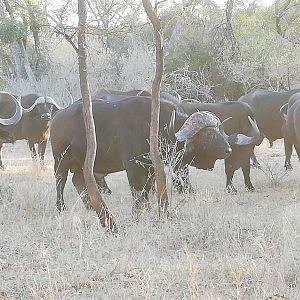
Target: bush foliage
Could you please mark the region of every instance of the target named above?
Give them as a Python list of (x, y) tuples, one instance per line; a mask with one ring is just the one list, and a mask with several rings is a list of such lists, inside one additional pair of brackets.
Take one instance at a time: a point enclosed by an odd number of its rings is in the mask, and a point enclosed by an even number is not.
[[(174, 2), (157, 8), (163, 23), (165, 56), (165, 72), (163, 88), (177, 90), (185, 97), (198, 99), (202, 101), (213, 101), (236, 100), (250, 89), (257, 87), (271, 88), (275, 90), (292, 88), (298, 86), (300, 53), (297, 37), (300, 20), (300, 13), (288, 10), (284, 14), (284, 34), (280, 35), (276, 30), (276, 23), (273, 6), (263, 6), (253, 1), (250, 5), (243, 1), (234, 4), (230, 20), (226, 18), (226, 10), (212, 1), (186, 1), (184, 6)], [(8, 88), (18, 86), (18, 92), (29, 89), (39, 91), (47, 90), (58, 95), (64, 95), (64, 90), (69, 88), (77, 97), (78, 91), (77, 63), (75, 52), (68, 42), (72, 41), (76, 46), (76, 23), (73, 18), (76, 14), (76, 0), (57, 6), (44, 15), (42, 7), (37, 4), (28, 8), (28, 12), (15, 8), (15, 20), (10, 22), (7, 18), (0, 23), (0, 36), (1, 58), (3, 63), (2, 76)], [(99, 0), (92, 0), (90, 7), (88, 37), (90, 72), (89, 78), (92, 89), (104, 88), (125, 89), (145, 88), (150, 89), (155, 67), (155, 58), (152, 28), (145, 20), (142, 7), (133, 1), (126, 0), (127, 11), (121, 9), (122, 0), (116, 0), (117, 6), (108, 8)], [(14, 61), (13, 50), (7, 43), (23, 39), (30, 64), (37, 79), (35, 83), (29, 82), (27, 87), (22, 88), (16, 81), (27, 82), (25, 77), (16, 72), (16, 66), (19, 62)], [(109, 23), (104, 24), (104, 19), (98, 20), (97, 9), (100, 14), (107, 13), (111, 18)], [(45, 82), (55, 82), (56, 89), (45, 87)], [(297, 0), (292, 0), (291, 5), (298, 5)]]

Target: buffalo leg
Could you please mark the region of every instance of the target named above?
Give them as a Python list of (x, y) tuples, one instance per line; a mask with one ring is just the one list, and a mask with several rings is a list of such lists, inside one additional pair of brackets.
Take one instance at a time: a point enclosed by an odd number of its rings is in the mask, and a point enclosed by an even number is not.
[(44, 168), (45, 168), (44, 158), (47, 142), (46, 140), (45, 142), (38, 144), (38, 153), (40, 161), (40, 163), (43, 169)]
[(55, 161), (54, 168), (56, 181), (57, 199), (56, 204), (58, 211), (61, 211), (65, 209), (65, 206), (63, 197), (63, 193), (67, 178), (68, 172), (68, 168), (63, 167), (64, 161), (56, 158)]
[(244, 178), (245, 186), (248, 191), (254, 191), (254, 188), (251, 181), (250, 176), (250, 158), (249, 161), (242, 166), (242, 170)]
[(106, 179), (105, 181), (105, 176), (99, 176), (95, 175), (96, 180), (98, 187), (100, 190), (102, 192), (106, 194), (110, 194), (112, 193), (110, 189), (107, 184)]
[(0, 169), (5, 170), (5, 166), (3, 164), (2, 157), (2, 153), (3, 145), (4, 144), (0, 143)]
[(251, 155), (252, 165), (253, 167), (257, 168), (261, 168), (261, 166), (258, 160), (257, 159), (256, 155), (254, 153)]
[(130, 165), (126, 170), (129, 183), (134, 201), (133, 207), (132, 211), (134, 216), (138, 218), (143, 211), (149, 209), (150, 205), (149, 201), (148, 194), (151, 188), (151, 179), (152, 175), (150, 171), (148, 174), (148, 169), (138, 166), (134, 166)]
[(75, 171), (72, 179), (73, 185), (74, 185), (84, 204), (87, 210), (88, 209), (92, 209), (92, 207), (88, 199), (84, 177), (82, 169)]
[(285, 137), (284, 139), (285, 155), (285, 161), (284, 166), (286, 169), (287, 170), (291, 170), (292, 168), (291, 162), (290, 161), (292, 153), (292, 144), (290, 143), (289, 142)]
[(272, 148), (274, 144), (274, 141), (270, 139), (269, 140), (269, 147)]
[(300, 162), (300, 145), (298, 145), (294, 144), (295, 149), (297, 154), (297, 156)]
[(233, 185), (233, 180), (234, 170), (231, 164), (226, 161), (228, 160), (225, 160), (225, 164), (226, 182), (226, 189), (228, 193), (237, 193), (237, 191)]
[(72, 176), (72, 181), (76, 189), (84, 203), (87, 209), (94, 209), (98, 216), (100, 220), (101, 225), (104, 227), (108, 226), (108, 227), (112, 232), (116, 233), (117, 229), (116, 224), (113, 217), (110, 213), (108, 208), (104, 201), (99, 199), (92, 199), (88, 197), (86, 186), (82, 169), (77, 169), (74, 173), (73, 178)]
[(29, 148), (31, 152), (31, 156), (34, 161), (37, 159), (37, 155), (34, 143), (30, 141), (28, 141)]

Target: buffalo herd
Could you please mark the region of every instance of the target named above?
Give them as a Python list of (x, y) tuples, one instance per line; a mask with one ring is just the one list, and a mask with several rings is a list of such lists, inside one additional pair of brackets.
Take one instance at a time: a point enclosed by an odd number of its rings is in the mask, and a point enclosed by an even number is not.
[[(206, 170), (212, 170), (217, 159), (224, 159), (226, 179), (226, 191), (236, 192), (233, 182), (234, 171), (242, 169), (246, 190), (254, 191), (250, 176), (250, 157), (256, 166), (259, 164), (254, 154), (254, 147), (259, 145), (264, 138), (268, 139), (271, 146), (276, 139), (284, 138), (285, 158), (284, 168), (292, 169), (290, 161), (293, 145), (300, 160), (300, 90), (277, 92), (257, 88), (236, 101), (217, 103), (205, 103), (192, 99), (183, 99), (175, 92), (160, 92), (161, 103), (159, 124), (160, 152), (166, 164), (172, 162), (174, 187), (180, 192), (194, 191), (190, 184), (188, 166)], [(33, 161), (37, 159), (36, 144), (40, 163), (43, 168), (46, 145), (50, 136), (54, 163), (54, 172), (56, 181), (57, 197), (56, 205), (59, 211), (65, 208), (63, 194), (69, 171), (74, 174), (71, 181), (88, 209), (90, 202), (85, 192), (86, 188), (83, 172), (83, 166), (86, 154), (86, 141), (81, 98), (63, 109), (50, 97), (37, 94), (18, 96), (0, 91), (0, 168), (4, 169), (1, 152), (4, 143), (11, 143), (22, 139), (27, 140)], [(138, 214), (148, 206), (148, 194), (155, 183), (153, 168), (149, 154), (149, 144), (151, 105), (151, 94), (145, 90), (117, 91), (101, 89), (92, 96), (97, 146), (94, 172), (97, 183), (102, 191), (111, 192), (105, 181), (105, 175), (125, 170), (134, 200), (133, 212)]]

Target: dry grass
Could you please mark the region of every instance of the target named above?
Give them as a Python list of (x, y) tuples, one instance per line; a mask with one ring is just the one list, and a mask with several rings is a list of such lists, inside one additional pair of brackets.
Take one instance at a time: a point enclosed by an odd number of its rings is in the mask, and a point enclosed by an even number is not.
[(172, 220), (159, 221), (157, 217), (157, 207), (153, 196), (152, 209), (138, 222), (134, 222), (131, 217), (132, 202), (125, 174), (121, 173), (109, 176), (108, 182), (114, 194), (105, 198), (118, 222), (120, 233), (116, 238), (104, 232), (93, 212), (87, 212), (69, 181), (65, 191), (67, 211), (60, 215), (55, 208), (55, 190), (51, 154), (47, 153), (48, 170), (42, 171), (32, 164), (25, 142), (5, 146), (4, 160), (8, 169), (0, 175), (0, 299), (172, 299), (237, 300), (260, 299), (265, 300), (300, 299), (299, 272), (300, 247), (299, 196), (299, 168), (297, 160), (293, 157), (294, 170), (281, 176), (283, 168), (283, 150), (281, 140), (270, 150), (265, 143), (258, 151), (259, 159), (275, 170), (270, 178), (267, 171), (251, 170), (256, 192), (245, 192), (240, 170), (236, 175), (235, 184), (239, 191), (238, 195), (226, 195), (224, 187), (225, 177), (222, 162), (218, 162), (215, 170), (211, 172), (192, 170), (192, 182), (198, 192), (193, 195), (173, 195), (171, 205), (174, 216)]

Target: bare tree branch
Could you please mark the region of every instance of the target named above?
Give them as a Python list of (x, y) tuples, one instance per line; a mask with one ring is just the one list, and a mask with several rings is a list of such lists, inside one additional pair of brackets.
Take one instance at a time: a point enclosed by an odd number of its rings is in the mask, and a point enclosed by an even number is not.
[[(281, 7), (280, 6), (280, 0), (276, 0), (275, 3), (275, 27), (278, 34), (289, 41), (294, 44), (299, 44), (300, 42), (300, 35), (299, 33), (295, 34), (289, 34), (289, 26), (288, 22), (285, 28), (284, 28), (282, 24), (283, 20), (286, 20), (289, 11), (299, 11), (300, 6), (299, 3), (293, 3), (294, 0), (285, 0), (285, 1)], [(293, 20), (296, 17), (291, 17), (289, 18)]]
[(83, 168), (84, 179), (87, 190), (89, 202), (99, 217), (100, 222), (103, 227), (107, 226), (112, 232), (116, 232), (117, 230), (115, 222), (106, 204), (103, 200), (99, 191), (97, 185), (93, 171), (96, 154), (97, 146), (94, 121), (93, 117), (91, 96), (89, 90), (88, 79), (86, 45), (86, 39), (85, 37), (87, 13), (86, 8), (86, 0), (78, 0), (78, 14), (79, 18), (78, 25), (78, 59), (80, 79), (80, 86), (83, 103), (82, 110), (86, 132), (86, 140), (87, 144), (86, 155)]
[(157, 186), (157, 194), (159, 206), (159, 216), (163, 217), (168, 215), (168, 206), (169, 204), (167, 191), (166, 186), (166, 175), (165, 175), (163, 163), (160, 157), (159, 150), (158, 136), (159, 128), (160, 100), (160, 86), (161, 84), (164, 66), (164, 54), (162, 32), (161, 22), (157, 15), (153, 9), (149, 0), (142, 0), (144, 8), (147, 14), (147, 15), (153, 26), (156, 52), (156, 68), (155, 77), (153, 81), (152, 88), (152, 99), (151, 114), (150, 137), (150, 154), (154, 169)]

